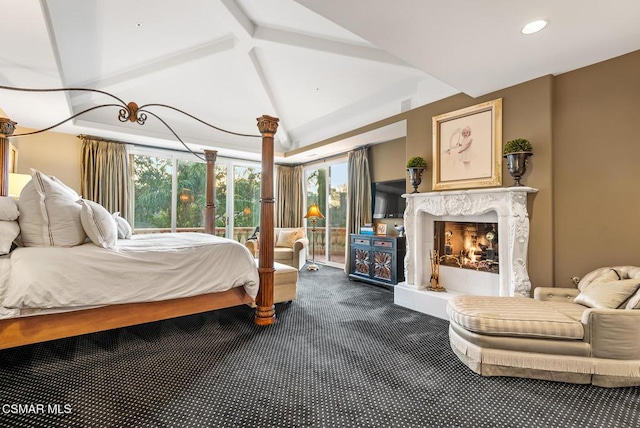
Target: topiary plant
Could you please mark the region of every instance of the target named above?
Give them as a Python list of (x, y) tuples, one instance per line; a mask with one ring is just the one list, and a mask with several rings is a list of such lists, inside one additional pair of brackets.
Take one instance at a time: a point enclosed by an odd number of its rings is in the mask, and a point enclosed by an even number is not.
[(426, 168), (427, 166), (426, 162), (422, 157), (416, 156), (415, 157), (411, 157), (407, 162), (406, 167), (409, 168)]
[(518, 139), (511, 140), (506, 143), (503, 150), (503, 154), (508, 154), (516, 152), (532, 152), (532, 147), (531, 143), (527, 140), (522, 138), (516, 138)]

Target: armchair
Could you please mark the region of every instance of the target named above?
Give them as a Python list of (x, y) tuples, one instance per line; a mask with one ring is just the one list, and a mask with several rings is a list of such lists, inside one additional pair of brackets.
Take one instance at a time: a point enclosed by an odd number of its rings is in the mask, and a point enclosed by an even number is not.
[[(274, 249), (274, 261), (278, 263), (285, 264), (293, 267), (299, 270), (305, 265), (309, 243), (306, 233), (305, 228), (275, 228), (274, 233), (275, 248)], [(259, 246), (258, 236), (249, 238), (246, 242), (245, 245), (256, 258), (258, 256)]]

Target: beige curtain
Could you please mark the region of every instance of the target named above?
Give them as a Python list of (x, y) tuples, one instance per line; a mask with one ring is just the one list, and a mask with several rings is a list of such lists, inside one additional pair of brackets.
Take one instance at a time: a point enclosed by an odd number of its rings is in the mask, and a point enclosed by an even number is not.
[(372, 222), (371, 191), (371, 182), (368, 157), (368, 146), (349, 152), (348, 163), (348, 182), (347, 201), (348, 205), (346, 238), (345, 272), (349, 274), (350, 266), (350, 241), (349, 237), (351, 233), (359, 233), (361, 225)]
[(275, 227), (300, 227), (304, 226), (304, 220), (305, 208), (303, 205), (303, 194), (304, 190), (303, 175), (303, 168), (301, 165), (292, 167), (290, 166), (276, 165), (276, 194)]
[(99, 203), (112, 213), (118, 211), (123, 218), (132, 223), (130, 205), (131, 189), (129, 159), (127, 144), (94, 139), (84, 136), (79, 136), (82, 140), (82, 161), (81, 178), (82, 194), (85, 198)]

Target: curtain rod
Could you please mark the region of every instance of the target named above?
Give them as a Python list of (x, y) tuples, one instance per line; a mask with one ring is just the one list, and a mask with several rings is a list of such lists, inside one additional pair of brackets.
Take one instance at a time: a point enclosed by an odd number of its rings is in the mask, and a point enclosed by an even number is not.
[[(174, 148), (165, 148), (146, 144), (125, 142), (125, 141), (114, 140), (83, 134), (81, 134), (76, 137), (79, 138), (87, 138), (96, 140), (101, 141), (114, 143), (121, 144), (128, 144), (136, 147), (140, 147), (174, 152), (187, 154), (191, 154), (191, 152)], [(243, 161), (252, 162), (261, 162), (253, 160), (227, 156), (219, 156), (219, 158), (226, 159)], [(201, 153), (204, 154), (204, 152)]]
[(329, 160), (347, 155), (351, 152), (361, 149), (370, 147), (370, 144), (364, 144), (366, 145), (359, 146), (353, 149), (348, 150), (340, 153), (335, 154), (322, 158), (311, 161), (305, 163), (301, 163), (293, 165), (291, 166), (302, 165), (313, 165), (313, 164), (325, 162)]

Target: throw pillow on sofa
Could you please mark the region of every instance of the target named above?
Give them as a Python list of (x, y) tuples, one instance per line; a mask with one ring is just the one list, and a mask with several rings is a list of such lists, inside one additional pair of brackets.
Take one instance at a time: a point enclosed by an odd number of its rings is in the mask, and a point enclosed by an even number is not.
[(302, 237), (300, 235), (300, 230), (297, 229), (293, 230), (280, 230), (275, 246), (278, 247), (282, 247), (293, 248), (295, 241)]
[(609, 272), (604, 279), (598, 278), (590, 284), (575, 298), (574, 302), (592, 308), (605, 308), (614, 309), (619, 307), (638, 291), (640, 287), (640, 279), (634, 278), (621, 280), (616, 271), (617, 278), (612, 279), (613, 275)]

